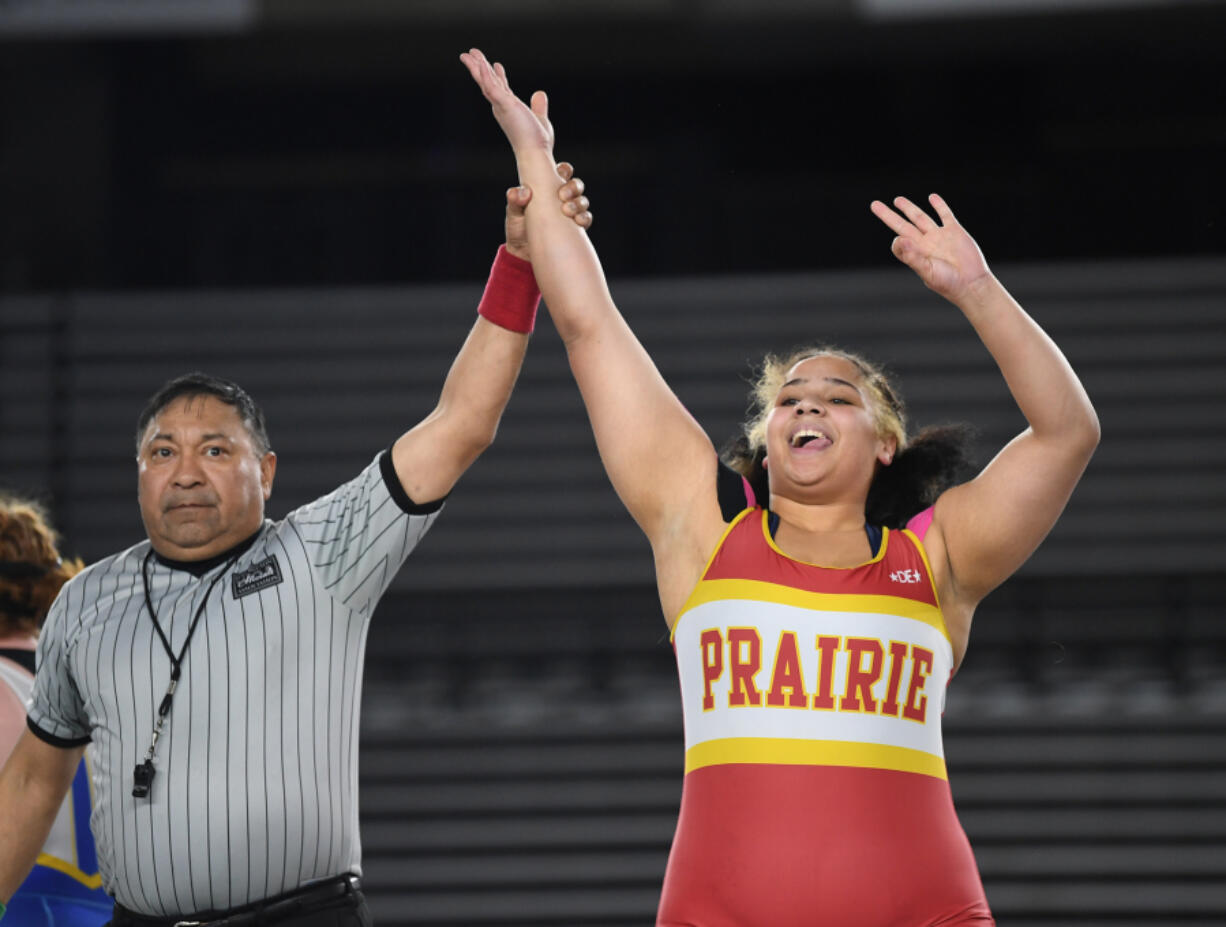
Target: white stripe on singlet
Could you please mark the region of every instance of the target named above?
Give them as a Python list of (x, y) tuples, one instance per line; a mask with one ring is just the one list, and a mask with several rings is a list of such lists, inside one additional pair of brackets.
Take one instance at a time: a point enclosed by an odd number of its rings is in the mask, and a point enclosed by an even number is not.
[(360, 873), (357, 795), (359, 704), (366, 638), (371, 612), (397, 570), (436, 517), (438, 506), (412, 511), (387, 461), (378, 458), (352, 482), (276, 523), (268, 522), (231, 568), (218, 563), (201, 576), (148, 557), (150, 596), (158, 620), (177, 657), (213, 578), (226, 571), (210, 594), (183, 661), (182, 674), (156, 753), (150, 797), (133, 798), (133, 770), (145, 755), (172, 666), (145, 606), (141, 568), (151, 548), (147, 541), (90, 567), (63, 588), (39, 640), (39, 668), (29, 720), (45, 740), (67, 744), (92, 739), (96, 795), (92, 821), (104, 883), (122, 906), (152, 916), (230, 909), (344, 872)]

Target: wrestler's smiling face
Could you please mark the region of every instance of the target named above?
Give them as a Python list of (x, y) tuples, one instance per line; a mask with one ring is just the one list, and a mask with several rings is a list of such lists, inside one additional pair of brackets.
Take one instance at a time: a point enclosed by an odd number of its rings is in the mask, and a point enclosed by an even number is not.
[(862, 492), (866, 496), (878, 463), (889, 463), (896, 441), (879, 436), (871, 396), (864, 387), (861, 373), (853, 363), (835, 355), (818, 355), (803, 359), (789, 369), (766, 422), (767, 469), (772, 492), (809, 501), (813, 490), (824, 498), (830, 493)]
[(149, 422), (141, 441), (138, 457), (138, 495), (143, 522), (154, 548), (164, 556), (179, 560), (203, 560), (222, 552), (255, 533), (263, 522), (264, 504), (271, 492), (276, 456), (270, 452), (260, 455), (236, 408), (208, 394), (175, 399)]

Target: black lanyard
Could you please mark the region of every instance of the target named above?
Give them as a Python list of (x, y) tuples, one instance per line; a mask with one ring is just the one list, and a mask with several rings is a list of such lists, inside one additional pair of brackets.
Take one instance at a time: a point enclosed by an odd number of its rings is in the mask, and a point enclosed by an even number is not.
[(137, 798), (148, 797), (154, 773), (153, 760), (160, 734), (171, 707), (172, 699), (181, 675), (183, 661), (195, 630), (205, 610), (212, 591), (217, 584), (236, 562), (242, 553), (236, 554), (228, 560), (222, 570), (211, 581), (189, 627), (187, 636), (177, 658), (165, 633), (161, 627), (151, 600), (148, 566), (154, 552), (151, 548), (142, 562), (142, 576), (146, 606), (165, 651), (172, 664), (171, 678), (166, 693), (159, 706), (149, 747), (144, 761), (135, 767), (134, 776), (133, 796)]

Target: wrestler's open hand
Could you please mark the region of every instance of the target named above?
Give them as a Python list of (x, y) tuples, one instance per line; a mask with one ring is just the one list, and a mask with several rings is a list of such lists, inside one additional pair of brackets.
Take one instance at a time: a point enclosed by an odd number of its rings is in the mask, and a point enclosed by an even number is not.
[[(507, 251), (524, 260), (530, 260), (525, 209), (532, 197), (532, 188), (523, 185), (506, 190), (507, 206), (505, 227)], [(588, 198), (584, 195), (585, 183), (574, 175), (573, 166), (567, 162), (560, 162), (556, 168), (559, 176), (566, 181), (558, 190), (562, 213), (584, 229), (591, 228), (593, 219)]]
[(940, 225), (923, 210), (905, 197), (896, 197), (893, 202), (896, 209), (892, 209), (880, 201), (873, 201), (870, 208), (878, 218), (896, 233), (891, 249), (895, 256), (914, 271), (928, 287), (956, 304), (977, 284), (991, 276), (982, 252), (967, 231), (961, 226), (944, 200), (936, 194), (930, 194), (929, 200), (939, 219)]
[(552, 151), (554, 135), (548, 116), (548, 99), (542, 90), (532, 94), (530, 108), (510, 90), (505, 69), (501, 63), (490, 63), (479, 49), (474, 48), (459, 57), (492, 107), (494, 115), (516, 153), (534, 148)]

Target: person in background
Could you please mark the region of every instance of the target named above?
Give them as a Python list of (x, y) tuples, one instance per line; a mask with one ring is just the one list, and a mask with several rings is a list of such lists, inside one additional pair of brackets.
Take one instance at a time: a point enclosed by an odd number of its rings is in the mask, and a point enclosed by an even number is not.
[[(0, 492), (0, 759), (8, 756), (26, 727), (26, 708), (33, 686), (37, 635), (60, 588), (84, 566), (79, 560), (63, 560), (46, 511), (34, 502)], [(84, 759), (76, 765), (69, 791), (58, 811), (32, 871), (9, 901), (8, 920), (24, 927), (89, 927), (107, 922), (113, 904), (102, 888), (93, 837), (89, 825), (91, 802), (88, 761)]]

